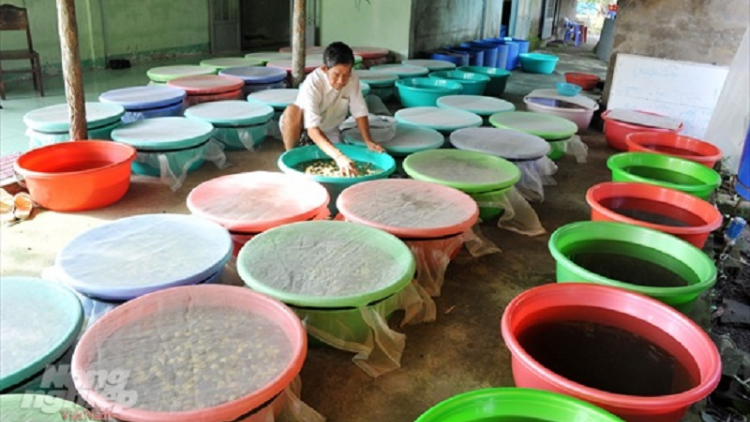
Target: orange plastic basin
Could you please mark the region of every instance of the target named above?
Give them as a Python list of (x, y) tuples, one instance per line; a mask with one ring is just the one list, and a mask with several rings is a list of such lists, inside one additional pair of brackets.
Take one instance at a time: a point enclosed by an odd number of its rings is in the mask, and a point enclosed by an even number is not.
[(636, 132), (626, 135), (625, 140), (628, 151), (641, 152), (649, 152), (669, 155), (693, 161), (711, 168), (722, 158), (722, 151), (716, 146), (710, 143), (694, 138), (680, 135), (675, 133), (653, 132)]
[(679, 191), (659, 186), (639, 183), (605, 182), (594, 186), (587, 191), (586, 199), (592, 210), (591, 221), (614, 221), (632, 224), (657, 230), (679, 237), (699, 248), (703, 247), (710, 233), (721, 226), (723, 218), (720, 212), (711, 204), (692, 195)]
[(17, 176), (28, 188), (32, 198), (38, 205), (51, 210), (60, 211), (80, 211), (104, 207), (116, 202), (124, 196), (130, 186), (131, 163), (136, 157), (136, 149), (131, 146), (110, 141), (84, 140), (50, 145), (29, 151), (20, 156), (14, 165)]

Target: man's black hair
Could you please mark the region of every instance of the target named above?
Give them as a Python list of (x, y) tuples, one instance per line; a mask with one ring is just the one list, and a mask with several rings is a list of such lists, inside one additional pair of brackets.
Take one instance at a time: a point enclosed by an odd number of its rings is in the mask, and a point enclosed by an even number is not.
[(325, 65), (329, 69), (337, 65), (345, 65), (354, 66), (354, 55), (352, 50), (349, 46), (342, 42), (333, 42), (326, 47), (323, 54), (323, 61)]

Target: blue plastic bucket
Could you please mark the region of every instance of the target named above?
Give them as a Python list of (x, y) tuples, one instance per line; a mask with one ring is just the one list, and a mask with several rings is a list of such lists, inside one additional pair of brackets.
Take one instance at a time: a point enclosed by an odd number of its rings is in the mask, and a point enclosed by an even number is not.
[[(484, 63), (487, 63), (485, 57), (487, 56), (486, 51), (485, 49), (480, 46), (476, 45), (474, 41), (471, 42), (466, 42), (459, 44), (460, 49), (461, 48), (465, 48), (475, 52), (477, 54), (481, 52), (481, 61), (482, 62), (484, 67)], [(479, 59), (478, 62), (480, 61)]]
[(484, 39), (483, 42), (494, 44), (498, 48), (496, 64), (493, 66), (502, 69), (506, 69), (509, 53), (509, 47), (504, 40), (495, 38)]
[(449, 51), (462, 53), (461, 52), (465, 53), (469, 55), (469, 61), (470, 65), (483, 66), (484, 60), (484, 52), (481, 50), (469, 47), (465, 47), (457, 46), (458, 47), (453, 47), (449, 49)]
[(519, 45), (519, 55), (522, 54), (527, 53), (529, 52), (530, 42), (527, 40), (520, 39), (516, 38), (513, 38), (513, 42), (517, 42)]
[(745, 142), (739, 168), (737, 181), (735, 185), (735, 188), (738, 194), (746, 200), (750, 200), (750, 129), (749, 127)]
[(432, 53), (431, 58), (435, 60), (443, 60), (448, 61), (454, 63), (457, 67), (469, 65), (469, 54), (465, 52), (454, 52), (446, 50), (438, 50)]
[(499, 35), (500, 38), (503, 38), (507, 36), (507, 25), (501, 25)]
[(520, 48), (520, 43), (513, 41), (506, 41), (505, 43), (508, 47), (508, 58), (506, 64), (506, 70), (512, 70), (519, 66), (520, 62), (519, 60)]
[(478, 40), (470, 43), (471, 45), (481, 49), (484, 51), (484, 67), (495, 67), (497, 63), (498, 57), (498, 45), (494, 43), (490, 42), (482, 41)]

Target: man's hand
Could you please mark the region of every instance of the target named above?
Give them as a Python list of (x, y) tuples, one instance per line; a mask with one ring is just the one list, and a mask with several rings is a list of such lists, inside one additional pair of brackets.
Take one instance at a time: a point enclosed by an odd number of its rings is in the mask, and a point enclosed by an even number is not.
[(341, 152), (334, 160), (341, 171), (342, 175), (348, 177), (357, 176), (359, 174), (353, 161), (348, 157)]
[(366, 142), (366, 145), (369, 150), (380, 153), (385, 152), (385, 150), (380, 144), (373, 142)]

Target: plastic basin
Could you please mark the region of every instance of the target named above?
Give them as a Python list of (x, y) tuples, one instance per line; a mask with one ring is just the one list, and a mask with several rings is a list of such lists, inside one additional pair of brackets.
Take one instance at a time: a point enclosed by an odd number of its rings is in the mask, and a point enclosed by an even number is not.
[(569, 83), (565, 82), (557, 82), (556, 85), (557, 92), (561, 95), (566, 96), (570, 96), (570, 97), (578, 95), (582, 89), (582, 87), (576, 84)]
[[(502, 336), (511, 353), (513, 377), (517, 386), (552, 391), (583, 400), (610, 412), (629, 422), (679, 422), (690, 405), (706, 397), (718, 384), (721, 374), (721, 360), (715, 345), (704, 331), (688, 318), (673, 309), (645, 296), (611, 287), (577, 283), (543, 285), (528, 290), (514, 298), (505, 309), (501, 324)], [(621, 329), (640, 336), (663, 349), (688, 369), (695, 382), (695, 387), (676, 394), (646, 397), (611, 393), (585, 386), (567, 379), (541, 365), (519, 342), (519, 336), (532, 327), (560, 320), (573, 320), (598, 323)]]
[(476, 73), (464, 72), (457, 70), (452, 71), (441, 71), (433, 72), (428, 76), (431, 78), (441, 79), (455, 81), (462, 85), (462, 90), (460, 93), (464, 95), (484, 95), (485, 88), (490, 81), (490, 77), (488, 76)]
[(598, 84), (600, 80), (599, 76), (591, 74), (575, 72), (569, 72), (564, 74), (566, 82), (577, 85), (581, 86), (583, 90), (593, 90)]
[(650, 152), (668, 155), (693, 161), (704, 165), (711, 168), (722, 158), (722, 151), (716, 146), (710, 143), (693, 138), (669, 132), (635, 132), (626, 135), (625, 140), (628, 151), (635, 152)]
[(483, 66), (464, 66), (459, 68), (456, 70), (488, 76), (490, 79), (485, 88), (485, 95), (500, 96), (504, 93), (508, 79), (512, 72), (500, 68)]
[(618, 222), (586, 221), (565, 225), (554, 232), (549, 241), (549, 248), (557, 263), (557, 282), (580, 281), (613, 286), (647, 295), (685, 312), (689, 311), (699, 294), (715, 285), (717, 270), (711, 259), (695, 246), (671, 235), (647, 228)]
[[(252, 289), (281, 301), (291, 307), (306, 324), (308, 331), (323, 332), (348, 342), (362, 343), (371, 335), (372, 329), (363, 318), (361, 308), (385, 308), (384, 315), (390, 315), (398, 305), (397, 295), (411, 283), (416, 267), (414, 258), (407, 245), (394, 236), (378, 229), (357, 224), (335, 221), (314, 221), (289, 224), (269, 230), (256, 236), (241, 249), (237, 259), (237, 265), (240, 277)], [(294, 262), (292, 271), (284, 270), (286, 275), (268, 274), (271, 263), (282, 249), (299, 247), (301, 243), (316, 246), (286, 262)], [(339, 262), (335, 276), (330, 271), (320, 271), (320, 262), (331, 261), (327, 256), (333, 250), (365, 265), (353, 268), (351, 264)], [(363, 250), (377, 255), (380, 264), (387, 266), (377, 278), (388, 276), (393, 278), (376, 281), (375, 275), (363, 276), (373, 269), (366, 261), (373, 256), (362, 256)], [(296, 272), (304, 272), (307, 278), (291, 285), (282, 280), (277, 283), (277, 277), (295, 277)], [(325, 286), (321, 287), (323, 277), (338, 279)], [(347, 279), (346, 292), (338, 292), (341, 287), (339, 280)], [(322, 279), (315, 279), (309, 274), (317, 274)]]
[(581, 400), (560, 394), (540, 390), (520, 388), (491, 388), (473, 391), (461, 394), (440, 402), (419, 417), (416, 422), (513, 422), (522, 421), (545, 422), (573, 422), (586, 421), (609, 422), (623, 422), (620, 418)]
[(295, 167), (303, 163), (316, 160), (331, 158), (316, 146), (307, 146), (293, 149), (286, 152), (279, 157), (277, 164), (282, 172), (292, 174), (299, 174), (321, 183), (328, 190), (330, 197), (329, 208), (332, 214), (336, 212), (335, 202), (340, 192), (350, 186), (364, 181), (388, 178), (396, 169), (396, 162), (389, 154), (372, 152), (363, 147), (338, 144), (337, 148), (352, 160), (369, 163), (378, 168), (384, 170), (380, 173), (353, 177), (333, 177), (306, 175)]
[[(601, 117), (604, 121), (604, 133), (606, 141), (611, 148), (623, 151), (627, 150), (626, 136), (631, 133), (636, 132), (674, 133), (680, 133), (684, 128), (684, 123), (674, 130), (663, 128), (643, 126), (608, 118), (611, 110), (608, 110), (602, 113)], [(660, 116), (655, 113), (642, 112), (642, 113), (656, 116)]]
[(703, 247), (709, 234), (722, 225), (722, 215), (713, 205), (686, 193), (654, 185), (635, 183), (606, 182), (594, 186), (587, 191), (586, 199), (592, 210), (591, 219), (595, 221), (617, 221), (654, 229), (677, 236), (699, 248)]
[(14, 165), (14, 171), (21, 177), (28, 188), (33, 200), (42, 207), (57, 211), (80, 211), (104, 207), (116, 202), (124, 196), (130, 186), (130, 167), (136, 156), (136, 149), (130, 146), (108, 141), (89, 140), (55, 144), (29, 151), (20, 156)]
[(401, 102), (406, 107), (435, 106), (438, 98), (448, 95), (455, 95), (461, 92), (463, 88), (460, 83), (448, 80), (428, 78), (411, 78), (396, 81), (395, 86), (396, 84)]
[(534, 53), (524, 53), (519, 55), (521, 63), (521, 67), (524, 72), (544, 74), (552, 74), (554, 71), (559, 58), (556, 56), (546, 54)]
[(596, 102), (584, 98), (580, 96), (572, 97), (568, 100), (548, 94), (555, 90), (541, 90), (535, 91), (524, 97), (524, 102), (528, 111), (542, 113), (564, 118), (573, 122), (577, 125), (579, 131), (583, 131), (589, 127), (595, 111), (600, 107)]
[[(288, 307), (266, 296), (241, 287), (214, 285), (204, 285), (168, 289), (126, 302), (103, 317), (83, 335), (73, 356), (72, 371), (77, 389), (85, 400), (94, 407), (109, 410), (116, 419), (138, 422), (167, 421), (197, 421), (216, 422), (234, 420), (258, 422), (273, 419), (271, 415), (285, 398), (283, 391), (300, 372), (307, 352), (307, 342), (301, 322)], [(279, 373), (268, 381), (263, 380), (252, 386), (231, 387), (232, 393), (243, 392), (236, 398), (208, 406), (173, 411), (157, 410), (141, 407), (141, 399), (133, 406), (119, 400), (128, 399), (120, 395), (113, 401), (97, 390), (93, 376), (97, 373), (90, 370), (93, 361), (103, 352), (111, 365), (118, 364), (114, 346), (104, 349), (118, 332), (145, 321), (152, 323), (164, 314), (184, 313), (184, 322), (203, 330), (202, 337), (215, 338), (208, 351), (215, 351), (223, 340), (193, 315), (200, 310), (210, 310), (223, 307), (235, 318), (247, 318), (250, 325), (262, 318), (263, 323), (257, 322), (244, 333), (248, 336), (242, 344), (247, 348), (253, 348), (252, 343), (258, 341), (271, 342), (288, 352)], [(181, 385), (175, 398), (188, 398), (192, 395), (207, 394), (218, 388), (231, 389), (216, 376), (205, 381), (216, 387), (202, 390), (198, 385)], [(212, 377), (210, 371), (203, 370), (189, 358), (181, 368), (171, 361), (159, 364), (161, 370), (177, 378), (180, 370), (184, 368)], [(196, 340), (196, 334), (184, 331), (171, 334), (175, 329), (165, 325), (164, 334), (170, 336), (171, 341), (194, 353), (200, 353), (200, 346), (192, 343), (189, 338), (178, 344), (174, 338), (179, 334)], [(212, 359), (223, 358), (227, 365), (243, 365), (259, 359), (257, 351), (254, 357), (249, 353), (243, 359), (228, 353)], [(132, 340), (155, 349), (154, 341), (144, 337)], [(176, 401), (165, 393), (163, 406), (169, 406)], [(128, 385), (128, 391), (138, 393), (132, 378)], [(203, 351), (202, 362), (210, 362), (210, 354)], [(139, 370), (143, 366), (130, 362)], [(273, 335), (268, 334), (273, 326)], [(260, 325), (269, 327), (261, 330)]]
[(702, 199), (708, 199), (712, 193), (721, 183), (721, 176), (715, 171), (700, 164), (687, 160), (659, 154), (635, 152), (629, 152), (613, 155), (607, 161), (607, 165), (611, 171), (613, 181), (647, 183), (682, 191), (696, 196)]
[(479, 208), (479, 219), (486, 221), (496, 217), (500, 216), (504, 213), (505, 209), (501, 202), (504, 201), (506, 192), (512, 188), (510, 187), (494, 191), (478, 193), (471, 193), (469, 194), (476, 202)]

